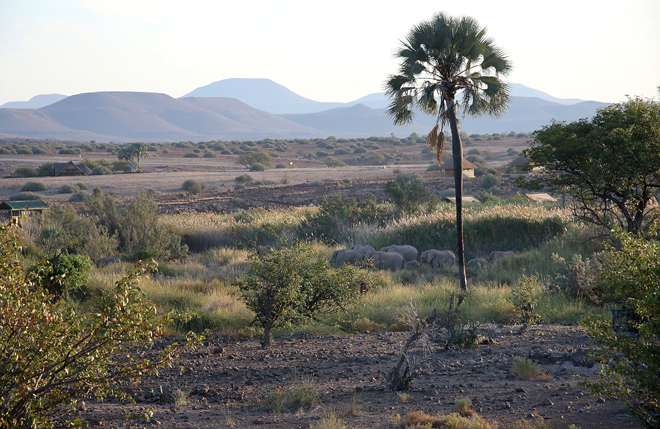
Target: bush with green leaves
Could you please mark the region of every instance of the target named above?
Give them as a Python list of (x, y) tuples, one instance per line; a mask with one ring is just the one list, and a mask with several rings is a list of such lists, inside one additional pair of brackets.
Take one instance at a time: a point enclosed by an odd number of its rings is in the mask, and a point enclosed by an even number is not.
[(64, 184), (58, 188), (57, 192), (61, 194), (73, 194), (77, 192), (78, 192), (79, 188), (75, 185), (68, 184)]
[(90, 216), (80, 216), (70, 204), (63, 206), (54, 206), (39, 217), (31, 218), (26, 229), (30, 230), (35, 229), (34, 235), (36, 236), (35, 243), (47, 254), (52, 254), (58, 251), (71, 254), (85, 255), (95, 261), (106, 256), (113, 255), (117, 252), (118, 238), (109, 233), (107, 227), (97, 224), (98, 219)]
[(617, 310), (624, 310), (627, 315), (627, 329), (623, 330), (601, 317), (589, 316), (582, 322), (592, 340), (604, 348), (595, 352), (594, 358), (602, 364), (598, 379), (585, 382), (592, 393), (621, 400), (632, 414), (641, 420), (646, 427), (660, 427), (660, 312), (660, 241), (649, 240), (619, 231), (615, 234), (620, 242), (620, 247), (602, 253), (604, 268), (601, 277), (606, 293), (604, 298)]
[(81, 295), (87, 285), (92, 264), (89, 256), (63, 253), (58, 252), (54, 255), (43, 260), (39, 267), (33, 267), (34, 270), (39, 269), (39, 277), (43, 280), (42, 287), (52, 296), (56, 298)]
[(46, 162), (37, 168), (36, 173), (35, 171), (36, 176), (41, 177), (54, 176), (54, 163), (52, 162)]
[(37, 193), (33, 192), (18, 192), (20, 193), (12, 194), (8, 199), (8, 200), (13, 201), (18, 201), (39, 200), (44, 200), (45, 196), (42, 194)]
[(492, 188), (497, 187), (501, 184), (502, 181), (501, 178), (493, 174), (486, 174), (482, 179), (480, 184), (482, 188), (487, 190)]
[(261, 163), (255, 163), (251, 165), (249, 169), (251, 171), (255, 171), (259, 172), (260, 171), (264, 171), (268, 169), (269, 168), (265, 165)]
[(535, 296), (534, 292), (535, 288), (539, 283), (539, 279), (537, 275), (531, 276), (527, 276), (523, 274), (517, 282), (512, 288), (514, 310), (518, 320), (522, 325), (520, 332), (523, 333), (527, 331), (539, 318), (539, 317), (535, 310), (538, 300)]
[(158, 209), (157, 204), (142, 191), (125, 205), (120, 207), (114, 197), (104, 194), (98, 187), (86, 201), (87, 210), (95, 217), (98, 226), (106, 229), (109, 235), (117, 237), (119, 252), (126, 254), (126, 259), (143, 260), (154, 258), (160, 260), (180, 259), (187, 257), (188, 247), (183, 243), (181, 235), (159, 222)]
[(30, 167), (25, 166), (27, 167), (20, 167), (15, 170), (13, 174), (13, 177), (35, 177), (36, 175), (35, 170)]
[(204, 189), (204, 185), (197, 181), (193, 179), (188, 179), (183, 183), (182, 188), (185, 191), (192, 194), (196, 194), (201, 193)]
[(429, 195), (420, 176), (418, 175), (409, 176), (399, 175), (394, 181), (388, 180), (385, 185), (385, 192), (400, 212), (415, 213), (421, 211), (423, 204), (429, 200)]
[(37, 269), (28, 274), (19, 262), (20, 249), (15, 226), (0, 226), (0, 369), (0, 428), (32, 427), (50, 428), (54, 426), (54, 421), (66, 415), (79, 400), (91, 397), (98, 399), (109, 397), (129, 398), (121, 388), (124, 382), (134, 382), (172, 363), (181, 349), (176, 343), (159, 352), (152, 349), (162, 335), (173, 316), (159, 317), (154, 306), (146, 300), (137, 286), (137, 281), (153, 267), (142, 264), (118, 281), (114, 290), (100, 297), (94, 312), (84, 313), (72, 306), (68, 300), (51, 300), (43, 286), (45, 270)]
[(377, 204), (376, 197), (372, 195), (366, 201), (359, 201), (349, 198), (335, 195), (331, 195), (323, 199), (319, 206), (319, 211), (301, 222), (299, 229), (299, 236), (313, 236), (327, 242), (345, 242), (347, 230), (358, 223), (369, 224), (381, 224), (391, 217), (384, 207)]
[(113, 174), (113, 172), (110, 168), (103, 166), (97, 166), (92, 169), (92, 174), (95, 175), (108, 175)]
[(254, 180), (252, 176), (249, 174), (245, 173), (235, 178), (235, 182), (238, 184), (247, 184), (253, 181)]
[(332, 268), (326, 256), (316, 252), (312, 246), (301, 241), (287, 243), (281, 237), (279, 243), (269, 252), (254, 253), (250, 257), (251, 264), (244, 278), (237, 283), (247, 307), (255, 313), (254, 321), (262, 327), (264, 331), (262, 346), (266, 347), (272, 344), (272, 329), (279, 327), (285, 327), (329, 313), (336, 313), (346, 309), (356, 301), (362, 290), (368, 290), (372, 284), (369, 272), (360, 272), (355, 267), (347, 266), (337, 269)]
[(41, 182), (33, 181), (29, 181), (22, 186), (21, 191), (24, 192), (41, 192), (45, 191), (49, 188), (48, 187), (45, 183)]
[(239, 155), (238, 162), (241, 164), (253, 171), (264, 171), (262, 170), (252, 170), (253, 166), (256, 164), (261, 164), (264, 168), (264, 170), (270, 168), (273, 163), (272, 157), (269, 153), (262, 151), (256, 151), (254, 152), (247, 153)]
[(554, 253), (552, 256), (555, 267), (555, 274), (549, 285), (550, 290), (558, 290), (578, 299), (582, 299), (590, 303), (599, 305), (603, 303), (603, 299), (604, 289), (599, 277), (603, 270), (603, 266), (597, 255), (591, 258), (587, 257), (583, 260), (582, 255), (578, 254), (573, 255), (569, 263), (568, 261)]

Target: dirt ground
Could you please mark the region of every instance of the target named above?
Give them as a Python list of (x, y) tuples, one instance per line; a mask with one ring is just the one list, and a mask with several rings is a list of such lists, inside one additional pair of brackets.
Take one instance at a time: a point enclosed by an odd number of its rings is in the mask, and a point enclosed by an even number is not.
[[(517, 422), (543, 420), (558, 429), (574, 424), (583, 429), (639, 427), (618, 401), (590, 395), (579, 383), (595, 374), (598, 368), (586, 356), (592, 346), (582, 328), (546, 325), (533, 326), (525, 335), (519, 335), (515, 326), (483, 325), (480, 331), (493, 342), (457, 351), (436, 350), (422, 359), (423, 364), (411, 390), (402, 395), (390, 390), (385, 383), (386, 377), (396, 363), (408, 334), (404, 332), (381, 332), (340, 336), (300, 336), (278, 339), (273, 347), (263, 350), (257, 340), (240, 340), (210, 336), (199, 349), (186, 355), (179, 368), (163, 372), (161, 376), (146, 380), (132, 391), (136, 405), (111, 402), (86, 404), (86, 410), (74, 416), (85, 416), (91, 427), (130, 428), (158, 426), (168, 428), (209, 428), (240, 427), (307, 428), (334, 412), (351, 428), (398, 427), (398, 417), (417, 409), (436, 416), (456, 411), (455, 399), (471, 398), (473, 410), (499, 428), (515, 428)], [(310, 409), (293, 408), (274, 413), (262, 405), (270, 394), (291, 385), (303, 377), (311, 378), (318, 387), (318, 398)], [(511, 362), (519, 357), (528, 357), (540, 363), (548, 381), (525, 381), (511, 373)], [(149, 410), (154, 412), (149, 421), (142, 417)]]

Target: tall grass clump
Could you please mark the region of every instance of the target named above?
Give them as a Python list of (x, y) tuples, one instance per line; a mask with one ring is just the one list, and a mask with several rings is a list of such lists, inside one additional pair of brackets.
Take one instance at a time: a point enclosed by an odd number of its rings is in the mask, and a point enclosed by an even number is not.
[(205, 250), (214, 248), (273, 244), (282, 233), (292, 235), (302, 221), (317, 210), (312, 207), (300, 207), (284, 210), (276, 210), (252, 209), (230, 214), (200, 213), (191, 213), (161, 216), (161, 221), (183, 236), (184, 241), (192, 252), (201, 252)]
[[(530, 205), (508, 204), (493, 206), (474, 204), (464, 209), (464, 234), (466, 246), (466, 257), (471, 258), (487, 255), (492, 250), (509, 250), (520, 251), (537, 247), (547, 241), (564, 233), (569, 223), (569, 212), (561, 209), (548, 209), (540, 205)], [(355, 236), (360, 237), (361, 242), (369, 242), (376, 248), (395, 243), (412, 245), (420, 249), (453, 249), (456, 243), (455, 228), (455, 207), (450, 204), (441, 204), (434, 213), (405, 217), (392, 221), (380, 228), (365, 228), (360, 232), (356, 231)]]

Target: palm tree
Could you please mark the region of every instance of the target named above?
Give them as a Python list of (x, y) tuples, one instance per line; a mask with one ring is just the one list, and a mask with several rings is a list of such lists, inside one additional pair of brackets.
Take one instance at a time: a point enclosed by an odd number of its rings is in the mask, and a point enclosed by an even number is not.
[(507, 109), (509, 98), (509, 87), (500, 79), (511, 70), (511, 65), (504, 52), (497, 48), (491, 39), (486, 36), (486, 29), (480, 26), (474, 19), (467, 17), (456, 18), (440, 13), (432, 18), (413, 27), (396, 55), (401, 60), (399, 74), (391, 75), (386, 82), (386, 94), (392, 100), (387, 111), (397, 125), (412, 122), (415, 107), (425, 114), (437, 115), (437, 121), (427, 138), (427, 144), (436, 151), (440, 163), (445, 141), (444, 126), (448, 123), (451, 130), (456, 200), (457, 253), (459, 268), (460, 288), (467, 293), (463, 235), (462, 198), (463, 180), (462, 167), (463, 153), (457, 116), (459, 110), (471, 116), (486, 114), (497, 117)]

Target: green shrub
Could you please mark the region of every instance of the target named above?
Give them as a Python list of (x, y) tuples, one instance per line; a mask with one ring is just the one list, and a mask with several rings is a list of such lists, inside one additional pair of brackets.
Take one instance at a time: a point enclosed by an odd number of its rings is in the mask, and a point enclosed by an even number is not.
[(97, 219), (85, 216), (80, 216), (73, 207), (67, 205), (63, 207), (54, 206), (37, 219), (40, 230), (35, 243), (43, 249), (43, 253), (52, 254), (60, 251), (71, 254), (85, 255), (95, 261), (102, 257), (115, 254), (118, 246), (118, 238), (107, 233), (107, 228), (96, 224)]
[(36, 175), (35, 171), (30, 167), (21, 167), (17, 169), (13, 172), (13, 177), (35, 177)]
[(203, 157), (206, 158), (214, 158), (218, 156), (213, 152), (209, 150), (206, 150), (204, 153)]
[(33, 192), (20, 192), (10, 196), (9, 199), (11, 201), (15, 201), (36, 200), (44, 200), (45, 196), (44, 195)]
[(394, 204), (398, 211), (402, 212), (415, 213), (420, 211), (424, 202), (428, 201), (429, 195), (422, 181), (421, 177), (417, 175), (409, 176), (399, 175), (394, 182), (389, 179), (385, 185), (385, 192)]
[(190, 152), (183, 154), (183, 158), (199, 158), (199, 155), (195, 153), (191, 152)]
[(98, 166), (92, 169), (92, 174), (95, 175), (108, 175), (113, 174), (113, 172), (110, 168), (103, 166)]
[(264, 171), (268, 169), (269, 168), (265, 165), (257, 162), (257, 163), (252, 164), (249, 168), (250, 171)]
[(285, 169), (290, 167), (285, 163), (277, 163), (275, 166), (276, 169)]
[(78, 191), (79, 190), (78, 186), (69, 184), (64, 184), (60, 188), (59, 187), (57, 192), (61, 194), (72, 194)]
[(516, 284), (512, 288), (512, 293), (514, 308), (514, 310), (519, 322), (522, 324), (521, 333), (525, 332), (531, 326), (539, 319), (539, 317), (535, 310), (535, 308), (538, 302), (534, 295), (534, 290), (539, 281), (538, 276), (527, 276), (523, 274)]
[(99, 227), (105, 228), (110, 236), (117, 236), (119, 243), (119, 250), (130, 260), (149, 259), (153, 258), (161, 260), (178, 259), (187, 257), (188, 248), (183, 243), (180, 235), (159, 222), (158, 205), (142, 191), (125, 205), (119, 207), (116, 200), (110, 195), (104, 195), (102, 191), (97, 188), (91, 197), (85, 200), (88, 209), (98, 220)]
[(330, 159), (325, 162), (328, 167), (334, 167), (332, 168), (341, 167), (345, 167), (347, 164), (344, 162), (340, 160), (332, 158), (333, 159)]
[(254, 180), (252, 176), (249, 174), (245, 173), (245, 174), (238, 176), (235, 178), (235, 182), (239, 184), (246, 184), (251, 182)]
[(487, 174), (482, 178), (481, 183), (481, 187), (484, 189), (490, 189), (494, 187), (499, 186), (501, 183), (501, 178), (492, 174)]
[(558, 290), (571, 296), (579, 299), (583, 299), (592, 304), (603, 304), (603, 299), (604, 289), (599, 277), (603, 270), (602, 262), (597, 257), (582, 259), (582, 255), (578, 254), (573, 255), (572, 260), (568, 262), (557, 254), (553, 254), (553, 261), (556, 267), (555, 274), (549, 285), (550, 290)]
[(288, 243), (281, 239), (272, 251), (256, 253), (250, 256), (251, 265), (245, 277), (237, 283), (247, 307), (255, 313), (255, 320), (264, 330), (263, 348), (272, 344), (271, 334), (272, 329), (293, 324), (326, 313), (335, 313), (341, 310), (346, 310), (358, 297), (362, 289), (368, 290), (371, 281), (369, 277), (358, 272), (354, 267), (346, 266), (339, 269), (332, 269), (326, 256), (316, 253), (311, 245), (298, 241)]
[(328, 242), (342, 242), (346, 237), (347, 229), (359, 223), (372, 224), (378, 224), (383, 222), (389, 217), (384, 208), (377, 204), (375, 196), (371, 195), (368, 200), (361, 202), (348, 198), (340, 196), (328, 196), (320, 203), (319, 211), (315, 214), (302, 221), (298, 231), (301, 236), (312, 236)]
[(22, 186), (21, 191), (26, 192), (42, 192), (47, 190), (48, 188), (46, 184), (42, 182), (30, 181), (28, 182)]
[(52, 162), (46, 162), (37, 168), (36, 173), (35, 171), (36, 176), (41, 177), (54, 176), (54, 163)]
[(191, 179), (188, 179), (183, 183), (182, 188), (185, 191), (192, 194), (196, 194), (201, 193), (204, 189), (204, 185), (195, 180)]
[(43, 281), (42, 286), (47, 290), (50, 295), (58, 298), (79, 295), (87, 285), (91, 268), (91, 261), (89, 257), (83, 255), (67, 254), (58, 253), (44, 260), (40, 268), (34, 267), (31, 269), (35, 270), (40, 269), (39, 276)]
[(84, 191), (79, 191), (74, 194), (67, 200), (70, 202), (84, 202), (86, 198), (87, 198), (91, 195), (88, 192)]
[(0, 343), (7, 352), (0, 355), (3, 381), (0, 385), (0, 395), (3, 399), (3, 405), (0, 409), (0, 427), (53, 427), (53, 419), (61, 415), (81, 399), (93, 397), (97, 399), (116, 396), (127, 400), (127, 394), (121, 389), (125, 382), (138, 382), (141, 376), (156, 373), (159, 368), (171, 365), (181, 347), (176, 344), (165, 348), (162, 352), (146, 361), (138, 350), (151, 347), (163, 336), (168, 318), (159, 319), (155, 308), (145, 300), (135, 283), (150, 267), (140, 266), (119, 281), (113, 291), (101, 297), (94, 312), (82, 313), (68, 305), (66, 300), (51, 301), (40, 286), (43, 279), (35, 276), (40, 270), (26, 277), (17, 261), (18, 247), (16, 241), (5, 228), (0, 233), (0, 274)]
[(592, 315), (583, 321), (590, 338), (604, 348), (595, 352), (594, 358), (603, 364), (597, 380), (585, 382), (593, 394), (620, 399), (632, 414), (641, 420), (646, 427), (659, 427), (660, 421), (660, 338), (660, 242), (632, 236), (619, 231), (616, 235), (621, 244), (619, 249), (610, 250), (603, 253), (604, 268), (601, 277), (606, 292), (605, 299), (613, 305), (615, 309), (627, 316), (624, 325), (625, 331), (607, 320)]

